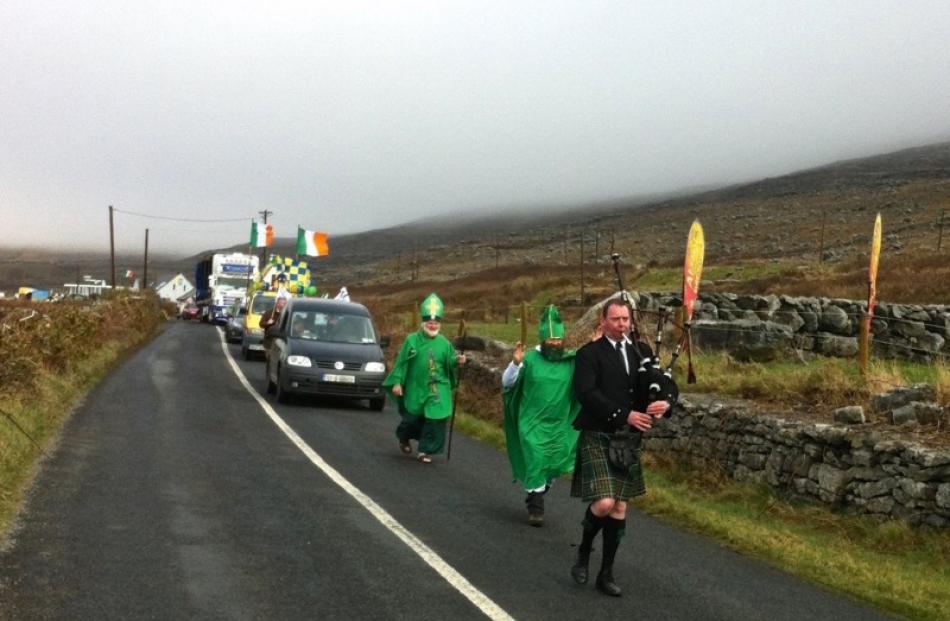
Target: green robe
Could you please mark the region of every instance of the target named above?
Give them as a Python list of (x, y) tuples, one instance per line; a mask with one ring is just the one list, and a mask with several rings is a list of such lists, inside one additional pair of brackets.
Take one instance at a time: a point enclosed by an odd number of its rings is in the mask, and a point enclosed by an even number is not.
[[(400, 405), (400, 411), (404, 411), (414, 416), (423, 416), (427, 419), (439, 420), (448, 418), (452, 413), (452, 393), (458, 382), (458, 366), (455, 350), (450, 341), (440, 334), (431, 339), (421, 330), (408, 335), (394, 362), (393, 368), (382, 384)], [(391, 388), (398, 383), (403, 389), (403, 398), (395, 397), (391, 392)]]
[(571, 426), (581, 407), (573, 392), (574, 351), (565, 352), (563, 360), (553, 362), (545, 359), (537, 349), (526, 352), (515, 384), (503, 392), (507, 450), (514, 477), (530, 490), (544, 486), (548, 481), (573, 470), (575, 463), (575, 452), (579, 432)]

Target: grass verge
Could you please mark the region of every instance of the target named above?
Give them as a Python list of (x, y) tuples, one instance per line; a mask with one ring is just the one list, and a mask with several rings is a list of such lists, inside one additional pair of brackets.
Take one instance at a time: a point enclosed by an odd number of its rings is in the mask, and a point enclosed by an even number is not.
[(79, 399), (101, 380), (123, 354), (139, 343), (137, 339), (133, 342), (111, 341), (92, 351), (82, 360), (72, 365), (68, 371), (56, 373), (41, 370), (34, 384), (35, 390), (27, 397), (22, 395), (5, 400), (0, 407), (0, 453), (0, 542), (6, 536), (25, 492), (36, 473), (36, 465), (44, 452), (51, 447), (68, 414)]
[(646, 468), (649, 493), (636, 507), (687, 529), (709, 536), (742, 553), (761, 560), (834, 591), (843, 593), (886, 611), (911, 619), (933, 620), (950, 618), (950, 536), (946, 532), (913, 528), (896, 521), (880, 522), (864, 517), (835, 514), (819, 506), (793, 504), (774, 495), (766, 487), (720, 479), (715, 473), (707, 475), (650, 457)]

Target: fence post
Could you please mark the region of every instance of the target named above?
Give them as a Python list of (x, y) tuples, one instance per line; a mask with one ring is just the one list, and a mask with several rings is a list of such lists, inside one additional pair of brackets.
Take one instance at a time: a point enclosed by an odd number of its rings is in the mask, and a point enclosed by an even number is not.
[(584, 233), (582, 230), (580, 240), (580, 292), (581, 304), (584, 305), (585, 293), (585, 267), (584, 244)]
[(819, 248), (818, 259), (819, 264), (822, 264), (823, 260), (824, 241), (825, 233), (826, 210), (822, 210), (822, 216), (820, 226)]
[(938, 238), (937, 249), (938, 253), (941, 250), (943, 230), (944, 226), (945, 214), (945, 210), (941, 210), (941, 213), (938, 228)]
[(527, 346), (527, 303), (523, 301), (521, 304), (521, 314), (520, 337), (520, 341), (523, 345)]

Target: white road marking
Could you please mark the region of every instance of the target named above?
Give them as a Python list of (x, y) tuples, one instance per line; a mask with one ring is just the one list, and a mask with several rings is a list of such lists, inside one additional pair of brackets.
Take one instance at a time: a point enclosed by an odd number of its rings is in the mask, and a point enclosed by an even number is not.
[(378, 504), (344, 477), (317, 453), (283, 420), (263, 397), (251, 385), (231, 355), (222, 330), (218, 329), (219, 337), (225, 356), (239, 380), (275, 424), (306, 457), (329, 478), (352, 497), (386, 528), (402, 541), (424, 561), (490, 619), (501, 620), (514, 620), (511, 616), (486, 595), (480, 591), (463, 576)]

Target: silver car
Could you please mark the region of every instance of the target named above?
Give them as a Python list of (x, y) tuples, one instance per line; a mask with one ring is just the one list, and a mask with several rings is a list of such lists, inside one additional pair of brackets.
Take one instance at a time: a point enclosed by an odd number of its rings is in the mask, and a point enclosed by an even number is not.
[(230, 343), (237, 343), (241, 342), (243, 336), (247, 312), (247, 308), (242, 301), (237, 301), (227, 310), (227, 321), (225, 325), (225, 333), (226, 341)]

